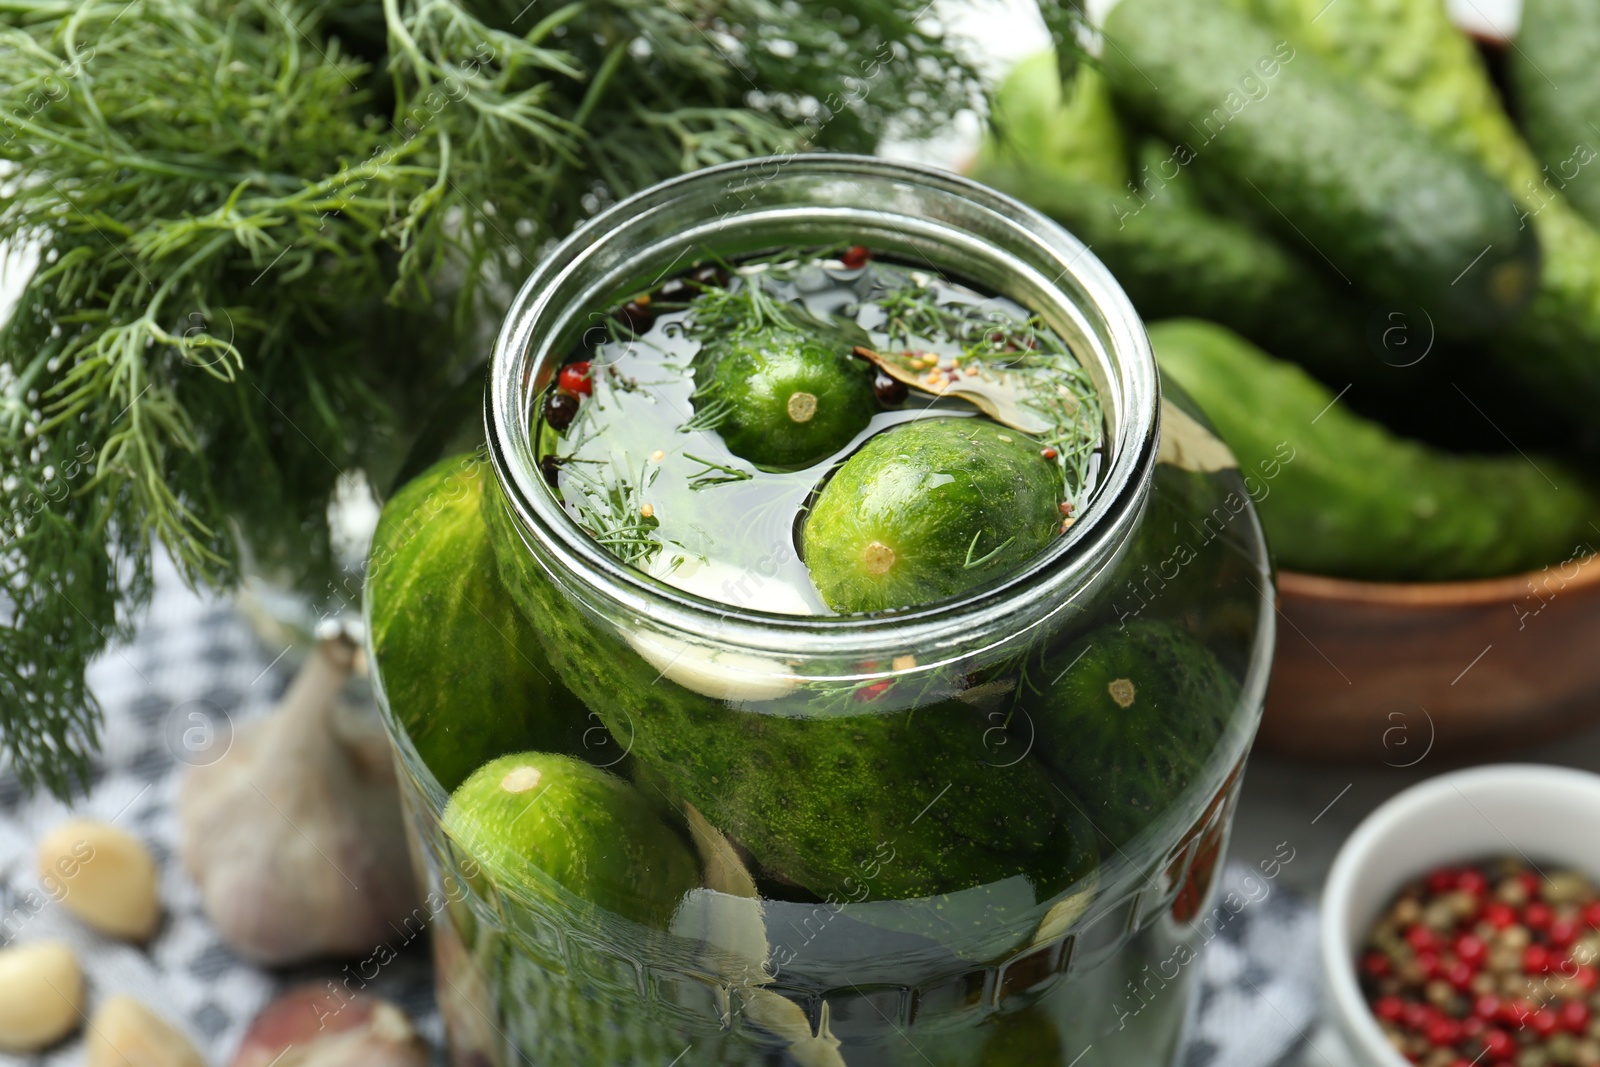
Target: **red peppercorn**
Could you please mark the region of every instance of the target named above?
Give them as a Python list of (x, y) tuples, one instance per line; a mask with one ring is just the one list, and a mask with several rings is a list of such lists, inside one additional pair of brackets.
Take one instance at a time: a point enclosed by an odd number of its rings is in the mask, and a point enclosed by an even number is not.
[(1481, 897), (1488, 889), (1488, 881), (1482, 872), (1476, 869), (1468, 868), (1459, 873), (1455, 886), (1457, 890)]
[(1600, 973), (1593, 965), (1579, 965), (1574, 970), (1570, 980), (1586, 995), (1593, 992), (1600, 983)]
[(856, 697), (859, 701), (868, 702), (875, 700), (890, 688), (892, 683), (888, 679), (859, 688), (855, 692)]
[(1533, 944), (1526, 947), (1522, 956), (1522, 966), (1525, 973), (1532, 975), (1542, 974), (1550, 969), (1552, 962), (1550, 950), (1546, 946), (1538, 944)]
[(1466, 991), (1476, 975), (1477, 971), (1470, 965), (1459, 959), (1446, 962), (1443, 968), (1443, 978), (1460, 991)]
[(1474, 999), (1472, 1010), (1476, 1017), (1486, 1020), (1493, 1020), (1501, 1017), (1503, 1004), (1500, 998), (1493, 994), (1488, 993), (1480, 995)]
[(1460, 935), (1456, 940), (1454, 946), (1455, 954), (1461, 962), (1475, 969), (1480, 969), (1487, 955), (1487, 946), (1483, 940), (1469, 933)]
[(592, 395), (593, 386), (590, 361), (578, 361), (562, 367), (558, 376), (558, 388), (575, 395), (585, 396)]
[(1589, 904), (1584, 907), (1582, 913), (1582, 921), (1587, 925), (1594, 928), (1600, 928), (1600, 900)]
[(1476, 1039), (1484, 1033), (1487, 1024), (1481, 1019), (1474, 1016), (1469, 1016), (1461, 1021), (1461, 1032), (1464, 1039)]
[(1506, 929), (1516, 923), (1517, 915), (1514, 909), (1505, 903), (1496, 901), (1487, 905), (1483, 912), (1483, 919), (1497, 929)]
[(1541, 892), (1541, 879), (1536, 873), (1529, 871), (1523, 871), (1518, 873), (1516, 877), (1526, 891), (1530, 899), (1535, 899), (1539, 897)]
[(1540, 1008), (1532, 1013), (1527, 1020), (1529, 1026), (1542, 1037), (1547, 1037), (1556, 1032), (1560, 1025), (1560, 1020), (1556, 1012), (1546, 1008)]
[(1392, 964), (1388, 956), (1378, 951), (1372, 951), (1364, 955), (1361, 964), (1362, 970), (1371, 977), (1380, 978), (1388, 976), (1392, 971)]
[(1461, 1025), (1458, 1020), (1445, 1016), (1439, 1016), (1429, 1021), (1424, 1031), (1424, 1035), (1430, 1044), (1437, 1048), (1446, 1048), (1454, 1046), (1461, 1038)]
[(1379, 1020), (1398, 1023), (1403, 1020), (1406, 1010), (1406, 1003), (1402, 998), (1392, 995), (1386, 995), (1378, 998), (1374, 1005), (1374, 1013)]
[(1415, 961), (1425, 980), (1430, 980), (1439, 976), (1442, 968), (1440, 958), (1437, 953), (1430, 951), (1423, 951), (1416, 954)]
[(1433, 950), (1438, 947), (1438, 938), (1432, 929), (1419, 923), (1410, 927), (1405, 933), (1405, 939), (1412, 948), (1419, 952)]
[(1591, 1011), (1587, 1004), (1578, 1000), (1572, 1000), (1563, 1004), (1559, 1010), (1559, 1020), (1563, 1028), (1574, 1034), (1581, 1035), (1586, 1032), (1591, 1018)]
[(1427, 890), (1431, 893), (1436, 895), (1448, 892), (1457, 887), (1461, 872), (1452, 868), (1438, 868), (1427, 875), (1426, 882)]
[(1502, 1007), (1501, 1020), (1508, 1024), (1514, 1024), (1519, 1027), (1525, 1025), (1535, 1010), (1534, 1005), (1525, 998), (1516, 998), (1505, 1002)]
[(1506, 1031), (1491, 1028), (1482, 1035), (1482, 1042), (1486, 1056), (1497, 1059), (1506, 1059), (1516, 1055), (1518, 1047), (1516, 1041)]
[(1421, 1002), (1408, 1002), (1405, 1006), (1405, 1010), (1402, 1022), (1406, 1028), (1416, 1031), (1422, 1031), (1438, 1014), (1437, 1010), (1432, 1005)]
[(1563, 949), (1569, 947), (1576, 939), (1580, 931), (1577, 922), (1571, 919), (1556, 918), (1552, 921), (1547, 932), (1548, 939), (1552, 946)]
[(1523, 915), (1523, 921), (1531, 930), (1546, 930), (1551, 924), (1553, 916), (1550, 906), (1541, 901), (1533, 901), (1524, 908)]
[(841, 262), (846, 269), (856, 270), (864, 267), (871, 257), (871, 252), (864, 246), (856, 245), (848, 248), (840, 255)]

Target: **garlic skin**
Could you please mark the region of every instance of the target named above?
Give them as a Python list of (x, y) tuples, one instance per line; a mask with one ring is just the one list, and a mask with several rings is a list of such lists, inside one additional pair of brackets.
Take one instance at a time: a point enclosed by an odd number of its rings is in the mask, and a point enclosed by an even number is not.
[(40, 1051), (59, 1042), (77, 1029), (83, 1019), (84, 983), (81, 969), (71, 949), (56, 942), (40, 942), (0, 951), (0, 1052), (26, 1054)]
[(55, 829), (41, 841), (36, 852), (36, 865), (45, 890), (73, 915), (98, 932), (122, 940), (143, 944), (154, 934), (161, 918), (157, 866), (148, 848), (139, 839), (107, 823), (88, 820), (73, 820)]
[(120, 995), (110, 998), (97, 1009), (90, 1022), (86, 1042), (86, 1067), (206, 1067), (205, 1062), (187, 1037), (134, 998)]
[(359, 650), (347, 637), (325, 639), (292, 683), (277, 713), (241, 732), (230, 751), (217, 763), (191, 768), (179, 804), (182, 861), (199, 888), (205, 911), (232, 949), (261, 966), (281, 966), (323, 957), (364, 954), (390, 939), (397, 925), (417, 907), (418, 895), (405, 836), (394, 768), (382, 726), (339, 712), (339, 695), (358, 662)]
[(405, 1015), (390, 1002), (363, 994), (340, 994), (330, 987), (309, 986), (289, 992), (268, 1005), (251, 1024), (229, 1067), (430, 1067), (430, 1052)]

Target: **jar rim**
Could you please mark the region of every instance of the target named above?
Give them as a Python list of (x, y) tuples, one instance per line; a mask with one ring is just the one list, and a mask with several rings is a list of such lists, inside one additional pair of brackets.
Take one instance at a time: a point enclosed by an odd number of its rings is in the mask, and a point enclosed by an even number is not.
[[(767, 654), (866, 652), (882, 641), (928, 648), (971, 641), (999, 624), (1011, 635), (1075, 603), (1114, 560), (1138, 523), (1156, 460), (1160, 418), (1160, 379), (1142, 321), (1111, 273), (1078, 238), (1039, 211), (961, 175), (919, 164), (846, 154), (800, 153), (730, 162), (666, 180), (620, 201), (576, 230), (535, 266), (506, 313), (493, 349), (485, 415), (490, 457), (526, 548), (539, 550), (546, 571), (566, 571), (582, 584), (567, 592), (600, 597), (667, 630)], [(1031, 313), (1077, 322), (1093, 331), (1086, 350), (1073, 350), (1100, 385), (1109, 460), (1083, 516), (1050, 549), (991, 583), (952, 598), (891, 612), (827, 616), (777, 614), (695, 596), (630, 566), (594, 542), (559, 504), (537, 467), (532, 445), (534, 374), (549, 370), (560, 325), (582, 310), (555, 299), (604, 258), (618, 259), (615, 243), (629, 235), (631, 225), (716, 193), (734, 209), (699, 220), (708, 232), (729, 234), (756, 217), (852, 214), (938, 241), (1021, 272), (1024, 253), (1031, 257), (1025, 272), (1045, 287), (1026, 305)], [(777, 202), (752, 208), (772, 182), (839, 180), (863, 193), (863, 202), (850, 206)], [(869, 190), (885, 200), (923, 195), (947, 209), (970, 210), (970, 220), (911, 214), (909, 200), (898, 214), (865, 201)]]

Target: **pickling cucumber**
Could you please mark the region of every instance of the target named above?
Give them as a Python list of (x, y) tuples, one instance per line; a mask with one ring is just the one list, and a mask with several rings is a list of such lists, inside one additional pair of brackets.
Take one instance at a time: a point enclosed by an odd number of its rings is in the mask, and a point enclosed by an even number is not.
[(1127, 139), (1113, 111), (1109, 88), (1095, 68), (1082, 66), (1072, 84), (1062, 87), (1053, 54), (1045, 53), (1019, 63), (996, 93), (996, 133), (986, 139), (971, 176), (1027, 203), (1067, 226), (1106, 264), (1146, 320), (1198, 315), (1223, 323), (1272, 350), (1290, 355), (1319, 374), (1388, 389), (1402, 383), (1362, 342), (1367, 310), (1267, 233), (1245, 221), (1213, 212), (1200, 203), (1188, 172), (1189, 150), (1147, 136), (1137, 145), (1138, 171), (1130, 171)]
[(366, 583), (372, 649), (389, 710), (408, 734), (416, 750), (446, 791), (454, 790), (473, 770), (494, 757), (521, 750), (580, 751), (585, 730), (595, 725), (575, 696), (561, 685), (530, 628), (499, 579), (480, 504), (486, 492), (496, 492), (487, 462), (478, 456), (460, 455), (440, 461), (395, 493), (383, 509), (369, 556)]
[(868, 612), (925, 604), (950, 597), (1011, 572), (1049, 545), (1059, 534), (1064, 485), (1059, 465), (1029, 436), (985, 419), (949, 417), (916, 420), (890, 429), (873, 438), (846, 461), (825, 484), (805, 520), (802, 532), (803, 554), (815, 585), (829, 606), (840, 612)]
[(1165, 136), (1189, 145), (1194, 169), (1263, 223), (1375, 297), (1413, 301), (1428, 310), (1443, 332), (1466, 333), (1508, 322), (1533, 294), (1538, 274), (1538, 244), (1510, 197), (1477, 163), (1439, 141), (1406, 117), (1376, 104), (1320, 59), (1244, 13), (1196, 0), (1122, 0), (1106, 18), (1104, 68), (1119, 102)]
[(1222, 327), (1198, 321), (1172, 321), (1153, 325), (1148, 331), (1163, 374), (1173, 378), (1200, 403), (1245, 468), (1271, 461), (1277, 473), (1257, 507), (1280, 566), (1325, 575), (1381, 580), (1449, 580), (1509, 574), (1563, 560), (1596, 541), (1600, 502), (1580, 476), (1553, 460), (1537, 457), (1451, 455), (1402, 438), (1340, 407), (1334, 394), (1292, 365), (1274, 359)]
[(1504, 375), (1536, 392), (1545, 407), (1563, 410), (1579, 430), (1590, 430), (1594, 405), (1600, 401), (1600, 234), (1573, 207), (1556, 183), (1547, 183), (1544, 170), (1509, 119), (1474, 44), (1451, 23), (1442, 0), (1342, 0), (1334, 6), (1312, 0), (1234, 0), (1245, 3), (1304, 48), (1334, 65), (1379, 104), (1401, 111), (1452, 147), (1475, 158), (1519, 203), (1524, 228), (1536, 234), (1543, 253), (1538, 288), (1527, 311), (1489, 340), (1494, 361)]
[(1588, 0), (1523, 0), (1521, 28), (1508, 58), (1509, 72), (1527, 139), (1543, 164), (1543, 185), (1567, 198), (1593, 224), (1600, 225), (1600, 134), (1593, 125), (1600, 120), (1600, 6)]
[(441, 820), (444, 832), (473, 859), (491, 883), (510, 892), (556, 897), (558, 892), (547, 880), (589, 905), (664, 930), (684, 895), (700, 883), (699, 867), (688, 845), (669, 828), (630, 784), (613, 774), (567, 756), (524, 752), (495, 759), (472, 774), (454, 793)]
[(851, 355), (850, 348), (782, 326), (770, 326), (707, 346), (697, 359), (697, 388), (694, 400), (697, 417), (718, 431), (730, 452), (766, 468), (789, 469), (807, 466), (837, 452), (866, 427), (878, 409), (872, 387), (872, 367)]
[(1238, 685), (1206, 647), (1182, 629), (1166, 623), (1139, 620), (1095, 631), (1060, 657), (1065, 665), (1035, 718), (1041, 758), (1062, 774), (1085, 804), (1090, 822), (1115, 845), (1125, 844), (1169, 808), (1182, 793), (1199, 780), (1238, 701)]

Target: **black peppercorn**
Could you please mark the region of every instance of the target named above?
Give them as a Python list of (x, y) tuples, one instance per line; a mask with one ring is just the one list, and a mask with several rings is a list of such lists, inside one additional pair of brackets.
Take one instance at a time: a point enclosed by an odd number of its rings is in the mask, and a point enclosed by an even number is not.
[(559, 390), (552, 390), (545, 401), (544, 419), (557, 432), (563, 432), (569, 427), (577, 413), (580, 405), (579, 398), (569, 393)]
[(876, 397), (880, 404), (886, 407), (894, 407), (904, 403), (908, 395), (908, 389), (905, 384), (883, 372), (879, 371), (875, 376), (873, 386)]
[(552, 455), (548, 455), (539, 460), (539, 468), (547, 483), (555, 488), (558, 484), (561, 461), (559, 457)]
[(728, 275), (721, 267), (708, 264), (695, 269), (689, 276), (692, 281), (702, 286), (722, 288), (726, 286)]
[(617, 320), (635, 334), (642, 334), (649, 330), (654, 321), (654, 314), (649, 305), (648, 296), (629, 301), (618, 308), (614, 315)]
[(677, 304), (686, 303), (696, 295), (696, 291), (683, 278), (673, 278), (662, 284), (655, 293), (655, 301), (671, 304)]

